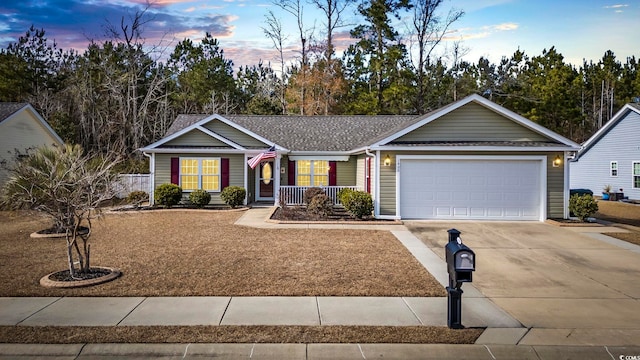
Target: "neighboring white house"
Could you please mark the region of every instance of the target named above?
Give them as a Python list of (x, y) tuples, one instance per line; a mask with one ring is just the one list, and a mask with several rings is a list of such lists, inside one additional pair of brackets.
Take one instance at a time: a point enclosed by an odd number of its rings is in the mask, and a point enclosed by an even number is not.
[[(15, 103), (5, 102), (0, 104), (0, 161), (12, 161), (16, 150), (23, 152), (30, 148), (55, 144), (61, 145), (64, 143), (62, 140), (36, 110), (29, 103)], [(0, 166), (0, 187), (6, 182), (7, 172)]]
[(576, 157), (570, 164), (570, 188), (575, 189), (582, 188), (591, 190), (596, 195), (600, 195), (605, 185), (611, 185), (612, 191), (623, 192), (625, 197), (636, 200), (640, 200), (640, 104), (626, 104), (619, 112), (597, 132), (583, 144)]

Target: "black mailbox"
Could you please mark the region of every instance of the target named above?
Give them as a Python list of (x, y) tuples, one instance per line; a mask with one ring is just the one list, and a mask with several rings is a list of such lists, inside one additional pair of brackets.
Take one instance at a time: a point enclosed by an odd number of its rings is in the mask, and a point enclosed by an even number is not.
[(465, 328), (461, 322), (461, 297), (463, 292), (461, 288), (463, 282), (472, 282), (472, 274), (475, 269), (475, 253), (469, 248), (463, 244), (460, 238), (460, 231), (453, 229), (448, 230), (449, 236), (448, 242), (445, 246), (445, 250), (448, 274), (449, 274), (449, 286), (447, 287), (448, 299), (447, 324), (450, 328), (457, 329)]
[(473, 251), (465, 245), (462, 242), (459, 236), (460, 232), (455, 229), (452, 229), (447, 231), (449, 232), (449, 241), (445, 247), (447, 267), (450, 278), (456, 285), (458, 288), (461, 282), (472, 282), (472, 272), (475, 271), (475, 255)]

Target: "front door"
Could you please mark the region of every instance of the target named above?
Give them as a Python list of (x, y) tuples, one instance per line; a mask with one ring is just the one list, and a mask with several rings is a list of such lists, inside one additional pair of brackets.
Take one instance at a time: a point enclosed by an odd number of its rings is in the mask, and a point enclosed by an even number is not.
[(273, 169), (274, 163), (273, 161), (265, 161), (260, 163), (256, 170), (256, 188), (257, 193), (256, 200), (263, 201), (274, 200), (274, 173)]

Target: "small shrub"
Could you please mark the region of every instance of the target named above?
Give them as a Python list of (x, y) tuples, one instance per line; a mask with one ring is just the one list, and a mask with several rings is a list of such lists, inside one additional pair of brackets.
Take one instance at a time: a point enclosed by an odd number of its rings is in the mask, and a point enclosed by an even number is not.
[(349, 201), (349, 196), (356, 190), (354, 190), (350, 188), (342, 188), (344, 189), (340, 189), (337, 194), (337, 197), (342, 204)]
[(174, 184), (162, 184), (156, 188), (154, 195), (155, 202), (170, 209), (174, 205), (178, 204), (182, 198), (182, 188)]
[(587, 194), (583, 195), (578, 195), (576, 194), (570, 197), (569, 206), (570, 211), (582, 221), (584, 222), (589, 217), (590, 217), (598, 211), (598, 205), (593, 196)]
[(222, 190), (221, 195), (221, 199), (229, 206), (233, 208), (243, 205), (246, 195), (246, 191), (244, 188), (237, 186), (228, 186)]
[(139, 204), (149, 199), (149, 195), (144, 191), (131, 191), (133, 192), (129, 193), (126, 199), (126, 202), (130, 204)]
[(315, 196), (320, 194), (324, 194), (324, 192), (321, 188), (317, 187), (313, 187), (306, 190), (305, 191), (303, 196), (303, 200), (305, 204), (309, 205), (311, 201)]
[(355, 217), (360, 219), (366, 216), (370, 216), (373, 210), (373, 202), (370, 194), (366, 192), (362, 191), (353, 191), (345, 192), (342, 195), (341, 201), (345, 209)]
[(203, 208), (206, 205), (211, 201), (211, 196), (207, 191), (200, 189), (194, 191), (190, 193), (189, 198), (190, 202), (194, 205), (199, 208)]
[(327, 217), (332, 214), (333, 208), (333, 202), (326, 194), (322, 193), (313, 197), (307, 206), (307, 211), (311, 214), (323, 217)]

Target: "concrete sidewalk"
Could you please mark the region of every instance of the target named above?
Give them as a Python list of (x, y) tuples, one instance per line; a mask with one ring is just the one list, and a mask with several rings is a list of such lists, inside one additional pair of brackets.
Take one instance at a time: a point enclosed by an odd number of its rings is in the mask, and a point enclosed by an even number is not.
[(207, 344), (69, 344), (61, 345), (45, 344), (41, 345), (25, 344), (0, 344), (0, 359), (107, 359), (111, 358), (144, 359), (201, 359), (205, 358), (228, 359), (293, 359), (308, 360), (363, 359), (383, 358), (388, 359), (420, 359), (459, 360), (484, 359), (488, 360), (505, 359), (555, 360), (560, 359), (597, 359), (628, 360), (637, 359), (640, 354), (640, 347), (581, 346), (577, 347), (542, 346), (466, 345), (432, 344)]

